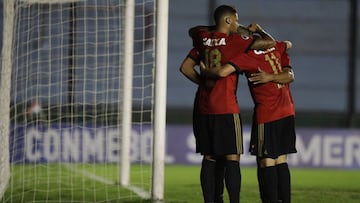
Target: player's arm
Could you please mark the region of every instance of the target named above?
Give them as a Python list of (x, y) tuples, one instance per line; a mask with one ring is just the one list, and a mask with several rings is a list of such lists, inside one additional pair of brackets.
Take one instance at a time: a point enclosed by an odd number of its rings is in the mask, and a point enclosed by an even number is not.
[(293, 70), (290, 63), (290, 59), (289, 55), (287, 51), (292, 48), (292, 43), (289, 41), (283, 41), (285, 44), (285, 50), (282, 54), (281, 59), (281, 61), (283, 72), (280, 73), (280, 75), (283, 74), (283, 76), (277, 79), (275, 79), (275, 82), (283, 84), (285, 84), (293, 82), (295, 79)]
[(257, 84), (271, 82), (283, 84), (291, 83), (295, 80), (293, 71), (290, 65), (290, 59), (288, 54), (286, 51), (291, 48), (292, 48), (292, 43), (289, 41), (284, 41), (285, 45), (285, 49), (282, 54), (281, 59), (282, 69), (283, 71), (278, 74), (273, 74), (267, 73), (259, 69), (257, 73), (254, 73), (247, 79), (254, 84)]
[(283, 71), (281, 73), (277, 74), (272, 74), (265, 72), (259, 68), (257, 73), (253, 73), (248, 79), (252, 84), (258, 84), (272, 82), (276, 83), (285, 84), (290, 83), (294, 81), (294, 75), (292, 69), (289, 67), (283, 67)]
[(186, 57), (183, 61), (180, 67), (180, 72), (187, 78), (191, 81), (195, 83), (195, 84), (199, 84), (200, 82), (200, 74), (196, 71), (195, 67), (197, 64), (192, 58), (188, 57)]
[(250, 24), (248, 28), (250, 32), (258, 34), (261, 37), (256, 37), (253, 43), (250, 47), (250, 49), (259, 50), (265, 50), (274, 46), (275, 46), (276, 42), (272, 36), (260, 27), (260, 25), (256, 24)]
[(286, 51), (292, 48), (292, 44), (291, 41), (283, 41), (286, 45)]
[(195, 83), (195, 84), (199, 84), (200, 82), (200, 74), (196, 71), (195, 66), (198, 65), (199, 61), (199, 57), (197, 52), (196, 49), (192, 48), (186, 58), (184, 59), (180, 67), (180, 72), (191, 81)]
[(193, 37), (195, 36), (197, 32), (202, 31), (210, 31), (215, 30), (216, 27), (214, 26), (197, 26), (190, 28), (188, 32), (188, 33), (191, 38), (195, 38)]
[(201, 60), (200, 65), (201, 74), (208, 78), (216, 79), (217, 78), (225, 77), (231, 74), (236, 71), (236, 68), (230, 64), (222, 65), (224, 66), (214, 68), (210, 68), (206, 67), (204, 63)]
[(238, 55), (229, 61), (224, 65), (220, 66), (222, 67), (210, 68), (206, 67), (204, 63), (200, 61), (200, 66), (201, 74), (204, 74), (206, 77), (213, 78), (225, 77), (235, 72), (241, 73), (242, 72), (251, 70), (255, 70), (258, 68), (258, 64), (257, 60), (256, 60), (244, 53), (239, 53)]

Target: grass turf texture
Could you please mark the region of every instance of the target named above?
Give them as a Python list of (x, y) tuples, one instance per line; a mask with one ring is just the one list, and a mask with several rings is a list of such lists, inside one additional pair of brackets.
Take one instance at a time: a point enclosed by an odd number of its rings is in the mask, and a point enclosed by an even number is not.
[[(149, 200), (143, 200), (129, 190), (121, 187), (116, 183), (118, 179), (117, 165), (87, 164), (74, 164), (70, 165), (60, 164), (52, 164), (50, 165), (16, 165), (12, 166), (12, 180), (1, 202), (108, 202), (122, 202), (127, 203), (144, 202), (142, 203), (152, 202)], [(291, 169), (292, 181), (292, 203), (343, 203), (354, 203), (360, 202), (360, 170), (301, 169)], [(172, 165), (166, 166), (165, 183), (165, 201), (169, 203), (197, 203), (202, 202), (202, 196), (199, 181), (199, 166), (187, 166)], [(253, 203), (260, 202), (256, 177), (256, 169), (251, 167), (242, 167), (242, 180), (241, 203)], [(146, 166), (132, 166), (131, 183), (136, 186), (148, 191), (150, 186), (150, 180), (151, 170)], [(227, 195), (225, 190), (225, 200), (227, 201)]]

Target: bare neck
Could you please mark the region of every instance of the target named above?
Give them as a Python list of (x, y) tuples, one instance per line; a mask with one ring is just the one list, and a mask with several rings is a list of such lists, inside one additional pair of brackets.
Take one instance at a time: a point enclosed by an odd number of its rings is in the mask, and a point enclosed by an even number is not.
[(230, 33), (227, 27), (225, 26), (218, 25), (220, 26), (216, 26), (216, 31), (221, 33), (230, 34)]

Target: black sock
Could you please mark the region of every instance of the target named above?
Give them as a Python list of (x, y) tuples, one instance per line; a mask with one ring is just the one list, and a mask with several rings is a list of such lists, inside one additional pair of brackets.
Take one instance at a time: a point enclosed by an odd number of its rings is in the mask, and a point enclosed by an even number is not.
[(211, 160), (203, 159), (202, 164), (200, 175), (200, 180), (203, 194), (204, 200), (205, 203), (208, 202), (214, 202), (215, 181), (215, 172), (216, 162)]
[(263, 203), (264, 201), (265, 203), (264, 196), (264, 181), (262, 175), (263, 171), (262, 173), (262, 169), (260, 165), (260, 161), (257, 161), (257, 175), (258, 181), (259, 191), (260, 197)]
[(218, 158), (217, 160), (216, 158), (216, 163), (215, 180), (215, 203), (223, 203), (224, 182), (225, 168), (225, 159), (223, 158)]
[(277, 171), (275, 166), (268, 166), (270, 167), (265, 167), (261, 168), (262, 174), (262, 178), (264, 181), (263, 189), (265, 202), (273, 203), (277, 203), (278, 201), (278, 184)]
[(289, 168), (287, 163), (281, 163), (283, 164), (276, 165), (278, 180), (278, 191), (279, 201), (280, 199), (282, 203), (290, 203), (291, 196), (291, 192), (290, 173)]
[(238, 203), (240, 200), (241, 177), (239, 162), (237, 161), (226, 160), (225, 177), (225, 182), (227, 190), (229, 195), (230, 203)]

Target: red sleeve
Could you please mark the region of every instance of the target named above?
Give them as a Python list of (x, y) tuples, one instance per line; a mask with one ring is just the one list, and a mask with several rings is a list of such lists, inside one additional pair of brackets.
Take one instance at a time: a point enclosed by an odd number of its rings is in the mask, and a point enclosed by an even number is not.
[(192, 48), (189, 52), (187, 56), (188, 57), (195, 61), (198, 66), (200, 63), (200, 58), (198, 52), (195, 48)]
[(278, 50), (281, 54), (285, 52), (286, 52), (286, 46), (287, 46), (285, 42), (280, 41), (276, 41), (275, 47), (277, 51)]
[(285, 42), (280, 41), (276, 41), (275, 49), (278, 50), (281, 55), (281, 63), (282, 67), (291, 67), (290, 63), (290, 59), (288, 54), (287, 51), (287, 46)]
[(290, 58), (287, 52), (286, 46), (287, 46), (285, 42), (277, 42), (276, 45), (276, 49), (280, 51), (281, 55), (281, 63), (282, 67), (291, 67), (290, 60)]
[(200, 50), (202, 47), (202, 36), (203, 36), (205, 32), (200, 30), (199, 30), (195, 32), (192, 37), (193, 42), (193, 46), (198, 50)]
[(250, 50), (251, 45), (254, 43), (254, 39), (253, 38), (249, 36), (241, 35), (238, 34), (236, 35), (238, 40), (239, 40), (238, 44), (242, 46), (237, 48), (240, 50), (238, 51), (244, 52), (248, 52), (246, 51)]
[(249, 72), (257, 71), (259, 66), (259, 62), (254, 58), (244, 53), (239, 53), (239, 54), (228, 62), (228, 64), (230, 64), (235, 67), (238, 73)]
[(290, 60), (290, 58), (287, 52), (284, 52), (281, 57), (281, 61), (282, 67), (291, 67)]

